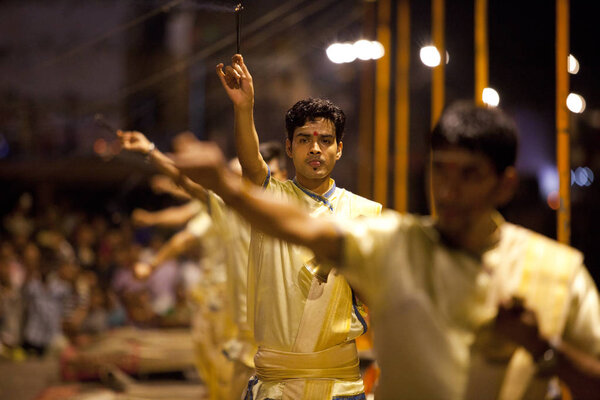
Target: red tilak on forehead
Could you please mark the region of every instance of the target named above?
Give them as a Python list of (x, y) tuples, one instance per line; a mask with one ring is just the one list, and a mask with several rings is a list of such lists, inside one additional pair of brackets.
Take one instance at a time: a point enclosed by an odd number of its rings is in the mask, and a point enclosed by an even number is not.
[(318, 136), (318, 132), (316, 131), (314, 131), (313, 134), (314, 136)]

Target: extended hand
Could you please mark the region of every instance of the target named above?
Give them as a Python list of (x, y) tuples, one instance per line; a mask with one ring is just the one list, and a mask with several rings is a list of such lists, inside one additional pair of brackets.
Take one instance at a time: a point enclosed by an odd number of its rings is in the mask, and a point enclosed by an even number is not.
[(153, 221), (151, 215), (152, 214), (147, 211), (142, 209), (136, 208), (132, 213), (131, 217), (133, 225), (136, 226), (141, 227), (145, 227), (153, 225)]
[(225, 163), (223, 155), (218, 146), (213, 142), (200, 142), (196, 144), (190, 145), (182, 152), (174, 157), (176, 167), (184, 174), (194, 181), (208, 189), (215, 190), (222, 182), (222, 175), (225, 168)]
[(133, 131), (125, 131), (118, 130), (117, 135), (120, 141), (122, 148), (126, 150), (140, 153), (144, 154), (148, 153), (151, 147), (151, 143), (141, 132)]
[(135, 278), (139, 280), (144, 280), (146, 279), (152, 274), (153, 270), (152, 266), (150, 264), (143, 262), (137, 262), (134, 266), (134, 270), (133, 268)]
[(216, 67), (217, 74), (224, 88), (235, 107), (246, 108), (250, 108), (253, 106), (254, 98), (254, 91), (252, 78), (245, 64), (241, 55), (237, 54), (232, 57), (232, 64), (225, 67), (225, 71), (223, 71), (223, 63), (218, 64)]

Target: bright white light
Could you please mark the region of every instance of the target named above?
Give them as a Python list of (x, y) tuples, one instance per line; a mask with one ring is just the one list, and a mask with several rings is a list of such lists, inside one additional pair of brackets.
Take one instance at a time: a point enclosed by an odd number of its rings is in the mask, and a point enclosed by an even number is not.
[[(539, 187), (541, 194), (545, 200), (550, 193), (559, 190), (559, 179), (558, 172), (555, 166), (551, 165), (544, 165), (537, 173), (538, 177)], [(572, 182), (574, 181), (572, 178)]]
[(487, 87), (489, 88), (484, 88), (482, 94), (482, 99), (484, 103), (491, 107), (497, 107), (499, 103), (500, 99), (498, 92), (492, 88)]
[(343, 43), (342, 45), (344, 60), (344, 62), (349, 63), (354, 61), (357, 57), (356, 51), (351, 43)]
[(435, 67), (439, 65), (441, 60), (441, 57), (439, 52), (435, 46), (426, 46), (421, 48), (420, 52), (420, 56), (421, 60), (426, 66), (431, 67)]
[(364, 39), (356, 41), (353, 45), (353, 49), (358, 59), (363, 60), (367, 60), (372, 59), (373, 47), (372, 42)]
[(585, 110), (586, 106), (586, 104), (585, 100), (581, 95), (574, 93), (570, 93), (567, 98), (566, 103), (567, 106), (570, 111), (574, 113), (581, 113)]
[(372, 41), (371, 43), (372, 49), (372, 53), (371, 55), (373, 60), (379, 59), (384, 56), (385, 52), (385, 48), (384, 47), (380, 42), (376, 41)]
[(360, 40), (354, 43), (335, 43), (329, 46), (326, 51), (327, 56), (332, 62), (340, 64), (341, 63), (350, 63), (357, 59), (364, 60), (377, 59), (381, 58), (385, 54), (385, 50), (382, 44), (376, 41)]
[(579, 68), (580, 68), (578, 60), (571, 54), (568, 57), (568, 72), (571, 74), (576, 74), (579, 72)]
[(334, 43), (327, 48), (326, 53), (329, 59), (333, 62), (338, 64), (346, 62), (343, 60), (345, 59), (344, 54), (344, 45), (340, 43)]

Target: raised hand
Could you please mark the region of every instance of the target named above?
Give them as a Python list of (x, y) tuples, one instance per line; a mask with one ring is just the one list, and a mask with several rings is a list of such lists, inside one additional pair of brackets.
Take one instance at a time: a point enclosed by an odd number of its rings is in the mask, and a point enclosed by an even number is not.
[(224, 88), (235, 107), (246, 108), (252, 108), (254, 101), (254, 91), (252, 77), (244, 63), (243, 58), (240, 54), (237, 54), (232, 57), (232, 63), (223, 70), (224, 64), (221, 63), (216, 66), (216, 72)]
[(150, 141), (140, 132), (134, 131), (124, 131), (118, 130), (117, 135), (120, 141), (122, 148), (128, 151), (136, 152), (146, 154), (152, 149), (152, 145)]

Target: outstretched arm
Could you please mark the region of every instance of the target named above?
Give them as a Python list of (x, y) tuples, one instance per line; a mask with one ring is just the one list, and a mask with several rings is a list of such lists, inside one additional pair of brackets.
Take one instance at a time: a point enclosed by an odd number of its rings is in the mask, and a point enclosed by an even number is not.
[(151, 178), (150, 182), (150, 186), (153, 192), (157, 194), (168, 194), (178, 199), (183, 200), (191, 200), (191, 195), (183, 189), (176, 184), (172, 179), (165, 175), (161, 174), (157, 174)]
[(199, 211), (199, 207), (197, 203), (193, 202), (189, 202), (183, 205), (171, 207), (161, 210), (153, 212), (137, 208), (132, 212), (132, 222), (137, 226), (146, 227), (150, 226), (177, 227), (184, 225), (196, 215)]
[(253, 117), (254, 91), (252, 78), (245, 64), (241, 55), (237, 54), (232, 57), (232, 64), (223, 70), (223, 63), (218, 64), (215, 70), (226, 92), (234, 105), (234, 126), (236, 150), (242, 167), (243, 176), (256, 185), (262, 185), (268, 173), (268, 168), (259, 151), (259, 140)]
[(172, 160), (156, 148), (153, 143), (148, 140), (141, 132), (133, 131), (125, 131), (118, 130), (117, 135), (121, 143), (122, 147), (126, 150), (146, 155), (157, 169), (170, 178), (178, 185), (188, 192), (191, 196), (204, 201), (208, 200), (206, 193), (202, 187), (184, 176), (182, 176), (180, 172), (175, 166)]
[(276, 200), (247, 182), (234, 175), (226, 169), (223, 157), (218, 147), (213, 143), (201, 143), (190, 147), (189, 151), (175, 158), (175, 164), (184, 174), (205, 187), (214, 190), (230, 207), (234, 209), (246, 219), (255, 227), (272, 236), (310, 248), (318, 258), (329, 260), (337, 263), (341, 260), (342, 236), (332, 221), (324, 218), (313, 218), (305, 211), (297, 206)]
[(184, 229), (171, 237), (159, 250), (150, 263), (144, 263), (140, 262), (135, 265), (134, 270), (136, 277), (140, 279), (144, 279), (154, 272), (158, 267), (167, 261), (171, 260), (198, 244), (198, 239), (186, 229)]

